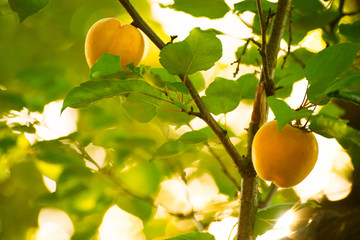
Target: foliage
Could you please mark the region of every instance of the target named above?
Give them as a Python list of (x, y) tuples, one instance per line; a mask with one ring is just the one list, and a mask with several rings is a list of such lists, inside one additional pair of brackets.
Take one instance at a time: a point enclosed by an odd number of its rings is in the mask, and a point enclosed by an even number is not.
[[(238, 216), (237, 202), (241, 179), (239, 172), (210, 127), (196, 128), (192, 122), (203, 110), (199, 109), (185, 81), (191, 81), (208, 111), (221, 117), (237, 110), (240, 103), (253, 104), (262, 63), (259, 48), (260, 23), (255, 0), (244, 0), (230, 6), (223, 0), (200, 1), (186, 0), (175, 0), (173, 4), (164, 7), (209, 20), (215, 25), (212, 29), (194, 28), (184, 40), (167, 44), (159, 53), (151, 43), (147, 54), (140, 66), (127, 65), (131, 71), (124, 71), (120, 66), (118, 56), (104, 54), (89, 71), (83, 51), (86, 32), (95, 21), (105, 17), (117, 17), (131, 23), (129, 15), (117, 0), (63, 1), (11, 0), (1, 5), (0, 26), (0, 51), (2, 55), (0, 93), (0, 239), (23, 239), (37, 230), (40, 209), (53, 208), (62, 210), (70, 217), (75, 229), (72, 239), (91, 239), (96, 237), (106, 212), (113, 204), (143, 221), (143, 233), (147, 238), (192, 239), (215, 239), (210, 233), (198, 233), (223, 216)], [(275, 96), (268, 96), (267, 101), (279, 122), (279, 128), (292, 121), (300, 119), (308, 123), (310, 129), (327, 138), (335, 138), (349, 153), (356, 172), (359, 168), (360, 132), (341, 118), (342, 112), (334, 103), (335, 99), (360, 104), (359, 65), (359, 22), (354, 13), (350, 14), (340, 8), (342, 0), (334, 1), (328, 8), (319, 1), (309, 0), (293, 0), (292, 21), (287, 24), (283, 39), (293, 46), (298, 46), (304, 38), (314, 30), (321, 32), (326, 48), (316, 53), (302, 47), (289, 51), (284, 50), (278, 60), (274, 74)], [(228, 61), (227, 68), (233, 72), (228, 76), (206, 74), (213, 70), (216, 74), (225, 48), (220, 40), (224, 34), (213, 21), (230, 15), (242, 19), (246, 12), (255, 13), (253, 24), (248, 24), (253, 34), (253, 39), (240, 39), (247, 43), (234, 50), (234, 61), (239, 60), (240, 76), (230, 78), (236, 67)], [(298, 201), (298, 196), (285, 197), (284, 191), (277, 191), (271, 206), (258, 211), (255, 226), (255, 236), (263, 233), (273, 227), (274, 221)], [(307, 100), (297, 109), (293, 109), (284, 101), (291, 93), (294, 83), (304, 78), (308, 80)], [(45, 115), (49, 103), (64, 100), (55, 114), (56, 118), (70, 116), (76, 124), (76, 130), (62, 134), (60, 125), (50, 126), (56, 119)], [(238, 139), (236, 147), (241, 156), (247, 154), (246, 133), (239, 135), (224, 121), (219, 125), (231, 137)], [(166, 203), (160, 201), (160, 195), (171, 181), (176, 181), (177, 191), (166, 195), (176, 200), (177, 209), (166, 209)], [(200, 182), (204, 200), (202, 207), (191, 200), (191, 185)], [(135, 7), (145, 19), (150, 19), (150, 4), (145, 0), (134, 1)], [(276, 3), (261, 0), (263, 15), (267, 18), (269, 10), (275, 11)], [(264, 201), (270, 190), (268, 184), (260, 182), (259, 200)], [(160, 36), (165, 36), (160, 25), (150, 20), (151, 25)], [(167, 214), (164, 218), (155, 217), (160, 204)], [(49, 179), (56, 183), (56, 189), (51, 190), (43, 179)], [(46, 128), (58, 134), (49, 137), (42, 133)], [(255, 73), (242, 74), (243, 69), (256, 69)], [(315, 106), (321, 106), (321, 111), (315, 111)], [(98, 157), (98, 152), (104, 152), (104, 157)], [(201, 179), (208, 179), (207, 183), (202, 185)], [(313, 205), (305, 202), (304, 207)]]

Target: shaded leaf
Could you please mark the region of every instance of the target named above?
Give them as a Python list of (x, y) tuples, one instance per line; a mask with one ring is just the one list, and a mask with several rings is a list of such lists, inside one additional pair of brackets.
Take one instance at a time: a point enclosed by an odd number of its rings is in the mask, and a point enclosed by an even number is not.
[(356, 22), (349, 24), (340, 24), (339, 29), (340, 33), (345, 36), (350, 40), (356, 42), (360, 42), (360, 21), (356, 21)]
[(165, 6), (161, 5), (164, 7), (168, 7), (177, 11), (181, 11), (190, 14), (195, 17), (206, 17), (211, 19), (222, 18), (230, 9), (228, 5), (226, 4), (224, 0), (199, 0), (195, 1), (191, 0), (175, 0), (173, 4)]
[(165, 68), (172, 74), (184, 74), (188, 75), (202, 70), (207, 70), (211, 68), (217, 60), (219, 60), (222, 55), (222, 47), (221, 42), (213, 31), (204, 31), (199, 28), (194, 28), (190, 33), (190, 35), (183, 41), (170, 44), (166, 46), (161, 50), (160, 55), (160, 62), (164, 68)]
[(49, 0), (8, 0), (10, 6), (12, 10), (18, 14), (20, 21), (21, 22), (22, 22), (28, 17), (34, 14), (43, 8), (48, 4)]
[(189, 148), (189, 145), (181, 143), (178, 141), (169, 141), (160, 146), (157, 150), (154, 155), (156, 157), (165, 157), (174, 156), (179, 154), (185, 151)]
[(75, 87), (65, 98), (63, 104), (62, 111), (68, 107), (77, 108), (84, 107), (92, 103), (101, 99), (108, 98), (123, 94), (132, 92), (139, 94), (142, 100), (152, 104), (164, 106), (168, 108), (174, 108), (174, 106), (169, 103), (169, 99), (162, 93), (157, 90), (147, 83), (141, 80), (102, 80), (100, 81), (90, 81), (82, 83), (79, 87)]
[(127, 97), (123, 105), (124, 108), (131, 118), (143, 123), (151, 121), (155, 116), (156, 114), (156, 107), (152, 104), (146, 102), (140, 98), (138, 94), (130, 93)]
[(178, 140), (179, 142), (187, 144), (193, 144), (203, 142), (207, 140), (208, 136), (208, 135), (201, 131), (190, 131), (192, 132), (187, 132), (182, 135)]
[(357, 104), (360, 105), (360, 91), (354, 91), (346, 89), (342, 89), (335, 91), (328, 94), (329, 97), (341, 99), (345, 101), (349, 101)]
[(278, 124), (279, 131), (281, 132), (281, 130), (286, 124), (291, 122), (293, 120), (304, 118), (308, 118), (312, 113), (312, 111), (307, 109), (302, 109), (298, 111), (293, 110), (285, 101), (278, 99), (273, 96), (267, 97), (267, 101), (277, 120)]
[(1, 101), (0, 108), (0, 116), (4, 113), (8, 112), (11, 110), (15, 110), (20, 111), (25, 105), (25, 103), (21, 96), (14, 93), (12, 93), (6, 90), (0, 90), (0, 103)]

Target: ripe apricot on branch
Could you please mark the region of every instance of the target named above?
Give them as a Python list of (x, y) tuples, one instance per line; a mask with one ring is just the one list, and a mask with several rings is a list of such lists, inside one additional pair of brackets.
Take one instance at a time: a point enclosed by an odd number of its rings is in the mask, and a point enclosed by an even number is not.
[(294, 127), (288, 124), (283, 127), (281, 132), (279, 132), (276, 119), (267, 123), (261, 127), (254, 137), (252, 147), (252, 160), (256, 171), (261, 178), (268, 181), (272, 181), (277, 186), (285, 188), (291, 187), (296, 185), (305, 179), (312, 170), (318, 158), (318, 143), (313, 133), (305, 130)]
[(87, 62), (90, 68), (104, 53), (107, 53), (120, 56), (120, 64), (123, 69), (127, 69), (125, 66), (131, 63), (138, 65), (142, 58), (144, 51), (144, 40), (142, 35), (138, 29), (131, 25), (122, 25), (118, 19), (114, 18), (106, 18), (98, 21), (91, 27), (87, 34), (85, 44), (85, 54)]

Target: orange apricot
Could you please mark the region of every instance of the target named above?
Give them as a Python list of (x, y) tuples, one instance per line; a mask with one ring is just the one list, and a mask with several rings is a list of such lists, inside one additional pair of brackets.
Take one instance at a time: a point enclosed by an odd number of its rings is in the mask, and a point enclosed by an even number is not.
[(143, 57), (144, 49), (144, 40), (140, 31), (135, 27), (131, 25), (122, 25), (118, 19), (114, 18), (106, 18), (98, 21), (91, 27), (87, 34), (85, 44), (85, 54), (88, 65), (91, 68), (96, 61), (105, 53), (107, 53), (120, 56), (120, 64), (123, 69), (127, 69), (125, 66), (131, 63), (138, 65)]
[(297, 128), (288, 124), (283, 127), (281, 132), (279, 133), (277, 121), (273, 120), (263, 125), (256, 134), (253, 140), (252, 149), (252, 160), (256, 171), (261, 178), (268, 181), (272, 181), (277, 186), (285, 188), (291, 187), (296, 185), (305, 179), (312, 170), (318, 158), (318, 143), (313, 133), (302, 129)]

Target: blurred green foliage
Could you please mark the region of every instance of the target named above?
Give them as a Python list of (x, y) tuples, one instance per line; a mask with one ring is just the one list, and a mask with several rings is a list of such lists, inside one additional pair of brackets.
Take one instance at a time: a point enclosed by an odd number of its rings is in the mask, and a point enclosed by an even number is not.
[[(93, 23), (102, 18), (117, 17), (124, 23), (131, 23), (131, 19), (119, 2), (114, 0), (44, 1), (32, 1), (0, 0), (0, 115), (14, 121), (0, 121), (0, 239), (27, 239), (37, 231), (39, 211), (44, 208), (55, 208), (63, 211), (71, 218), (75, 231), (71, 239), (95, 239), (106, 212), (113, 204), (142, 220), (146, 239), (170, 237), (189, 231), (197, 231), (224, 216), (238, 216), (237, 202), (241, 179), (234, 164), (208, 126), (195, 131), (189, 126), (198, 111), (184, 83), (174, 73), (188, 74), (197, 91), (206, 93), (202, 98), (213, 115), (225, 114), (236, 109), (241, 101), (253, 102), (258, 81), (258, 74), (244, 74), (236, 79), (216, 78), (205, 79), (199, 71), (211, 68), (220, 57), (223, 48), (216, 34), (223, 33), (218, 29), (202, 30), (196, 27), (185, 40), (167, 46), (161, 52), (151, 43), (142, 65), (129, 67), (133, 72), (124, 72), (119, 65), (119, 57), (106, 54), (89, 70), (84, 55), (84, 44), (86, 33)], [(314, 105), (322, 97), (324, 108), (312, 118), (310, 128), (329, 138), (336, 138), (350, 154), (356, 172), (359, 168), (360, 133), (339, 119), (342, 113), (329, 102), (334, 97), (359, 103), (359, 77), (358, 48), (359, 36), (353, 31), (359, 28), (359, 22), (355, 19), (346, 23), (339, 22), (342, 16), (334, 3), (329, 9), (317, 1), (294, 1), (292, 43), (297, 45), (312, 29), (323, 28), (323, 38), (330, 48), (316, 55), (303, 47), (280, 57), (275, 72), (276, 96), (268, 101), (275, 114), (285, 124), (297, 117), (308, 117), (309, 110), (294, 111), (282, 100), (290, 95), (294, 83), (308, 76)], [(155, 218), (158, 210), (156, 199), (164, 181), (176, 178), (186, 189), (204, 175), (213, 179), (216, 198), (204, 203), (203, 209), (192, 208), (190, 213), (168, 211), (167, 217)], [(78, 108), (77, 131), (54, 139), (34, 139), (46, 122), (40, 114), (48, 103), (64, 98), (63, 114), (71, 108)], [(245, 11), (256, 13), (255, 0), (244, 0), (230, 7), (222, 0), (211, 0), (205, 9), (198, 5), (193, 8), (193, 0), (179, 0), (169, 7), (198, 17), (219, 18), (227, 14), (241, 15)], [(275, 194), (270, 208), (259, 210), (258, 235), (270, 227), (263, 224), (265, 219), (276, 219), (293, 206), (299, 199), (292, 189), (282, 189)], [(234, 54), (238, 58), (243, 57), (241, 64), (259, 68), (261, 59), (255, 43), (250, 41), (248, 49), (241, 45)], [(162, 30), (160, 25), (152, 20), (150, 4), (147, 0), (132, 1), (135, 7), (150, 25), (165, 41), (169, 40)], [(241, 155), (247, 154), (246, 135), (238, 136), (226, 125), (227, 134), (236, 140), (236, 147)], [(173, 239), (214, 239), (211, 234), (189, 233)], [(259, 182), (259, 201), (264, 201), (270, 190), (264, 181)], [(91, 146), (99, 147), (106, 153), (101, 162), (91, 150)], [(259, 34), (259, 21), (256, 15), (252, 28), (253, 34)], [(45, 177), (56, 183), (56, 189), (49, 190), (44, 181)], [(276, 4), (263, 0), (263, 10), (270, 8), (274, 9)], [(190, 202), (189, 196), (184, 197), (180, 195), (173, 198)], [(283, 40), (290, 41), (287, 30)], [(57, 132), (57, 126), (52, 131)]]

